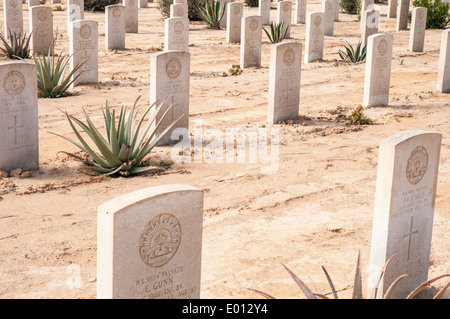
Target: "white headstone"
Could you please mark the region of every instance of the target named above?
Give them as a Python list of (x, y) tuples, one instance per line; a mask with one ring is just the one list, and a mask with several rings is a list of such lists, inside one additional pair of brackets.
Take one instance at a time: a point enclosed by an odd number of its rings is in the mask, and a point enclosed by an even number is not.
[(0, 64), (0, 169), (8, 171), (18, 168), (25, 170), (34, 170), (39, 168), (38, 109), (38, 97), (36, 80), (37, 72), (35, 64), (23, 62), (9, 62)]
[(242, 17), (241, 22), (241, 34), (240, 57), (240, 67), (243, 68), (255, 66), (255, 67), (259, 67), (261, 64), (261, 55), (262, 33), (262, 16), (251, 15), (251, 16)]
[(165, 42), (164, 49), (167, 50), (189, 51), (189, 20), (186, 18), (177, 17), (165, 19)]
[[(163, 101), (165, 98), (165, 102), (161, 110), (156, 117), (156, 121), (159, 121), (169, 106), (173, 104), (171, 109), (157, 131), (157, 135), (165, 129), (175, 121), (179, 116), (184, 115), (177, 123), (162, 139), (158, 145), (166, 145), (178, 142), (179, 140), (172, 140), (172, 132), (178, 128), (188, 131), (189, 127), (189, 97), (190, 75), (190, 54), (186, 51), (164, 51), (151, 55), (150, 64), (150, 102), (151, 104), (158, 100)], [(156, 107), (152, 107), (150, 116), (156, 111)]]
[(307, 14), (306, 28), (305, 45), (305, 55), (304, 62), (309, 63), (316, 60), (321, 60), (323, 57), (324, 35), (324, 12), (312, 12)]
[(388, 6), (387, 17), (390, 18), (396, 18), (397, 16), (397, 10), (398, 0), (389, 0), (388, 2)]
[(284, 42), (271, 45), (270, 54), (269, 85), (268, 114), (267, 119), (268, 123), (275, 124), (280, 121), (297, 118), (299, 113), (300, 91), (301, 63), (302, 48), (301, 43), (295, 42)]
[(174, 4), (170, 5), (170, 18), (179, 17), (187, 19), (188, 19), (188, 6), (187, 4), (177, 3), (179, 4)]
[(363, 106), (387, 106), (389, 101), (389, 90), (390, 82), (391, 66), (393, 43), (393, 36), (386, 34), (376, 34), (368, 37), (365, 76), (364, 89)]
[(224, 14), (220, 22), (220, 27), (222, 28), (226, 28), (227, 26), (227, 4), (230, 3), (234, 2), (234, 0), (219, 0), (222, 6), (224, 6)]
[(277, 21), (276, 19), (277, 24), (283, 23), (284, 25), (283, 30), (287, 30), (285, 38), (290, 38), (291, 21), (292, 3), (292, 2), (288, 0), (283, 0), (285, 1), (279, 1), (277, 5)]
[(165, 185), (146, 188), (126, 194), (103, 204), (98, 209), (97, 244), (97, 299), (200, 299), (203, 205), (203, 190), (186, 185)]
[(232, 2), (227, 4), (227, 18), (226, 41), (228, 43), (240, 43), (241, 35), (241, 21), (243, 14), (244, 5), (240, 2)]
[(447, 30), (442, 31), (440, 53), (438, 70), (437, 91), (444, 93), (450, 93), (450, 29), (445, 29)]
[(4, 25), (5, 29), (4, 34), (7, 35), (11, 32), (18, 34), (23, 31), (23, 12), (22, 5), (21, 1), (17, 0), (3, 0)]
[(367, 10), (362, 13), (361, 18), (361, 24), (362, 28), (361, 33), (361, 46), (364, 47), (367, 43), (367, 38), (371, 35), (378, 33), (380, 20), (380, 11), (378, 10)]
[(128, 33), (138, 33), (138, 0), (123, 0), (123, 3), (125, 7), (125, 32)]
[(340, 4), (340, 0), (336, 0), (335, 3), (335, 16), (334, 20), (335, 22), (339, 21)]
[(81, 75), (71, 84), (74, 86), (81, 84), (94, 83), (98, 82), (98, 24), (96, 21), (88, 20), (76, 20), (70, 24), (69, 34), (70, 50), (70, 54), (73, 55), (70, 61), (70, 69), (73, 70), (77, 64), (87, 61), (74, 75), (74, 77), (81, 73)]
[(71, 22), (78, 20), (83, 20), (84, 18), (84, 0), (67, 0), (67, 11), (68, 27), (69, 27)]
[(53, 36), (53, 27), (52, 8), (47, 6), (33, 6), (29, 8), (29, 18), (31, 37), (30, 43), (30, 47), (33, 53), (39, 54), (43, 54), (47, 55), (49, 53), (49, 49), (52, 48)]
[(410, 37), (409, 44), (409, 50), (413, 52), (423, 52), (424, 46), (425, 34), (427, 18), (427, 7), (418, 7), (413, 9), (411, 23)]
[(408, 18), (409, 12), (410, 0), (398, 0), (397, 12), (396, 29), (397, 32), (401, 30), (407, 30), (408, 28)]
[(125, 7), (120, 5), (112, 5), (106, 6), (105, 13), (105, 50), (124, 49), (125, 47)]
[(307, 0), (296, 0), (295, 15), (296, 23), (299, 24), (305, 24), (306, 22), (306, 10)]
[(28, 6), (31, 7), (33, 6), (37, 6), (41, 5), (40, 0), (29, 0), (28, 2)]
[(139, 0), (139, 8), (148, 8), (148, 0)]
[(335, 0), (322, 0), (322, 11), (324, 14), (324, 34), (328, 36), (333, 36), (334, 34), (334, 26), (335, 6)]
[(374, 0), (361, 0), (361, 12), (365, 12), (364, 11), (372, 9), (372, 7), (374, 4)]
[(259, 0), (258, 13), (258, 15), (262, 17), (262, 24), (265, 25), (269, 25), (270, 23), (270, 0)]
[(376, 188), (368, 286), (369, 292), (369, 297), (374, 298), (373, 291), (379, 278), (381, 269), (388, 259), (396, 255), (391, 261), (383, 278), (377, 296), (382, 297), (392, 282), (400, 276), (406, 273), (407, 277), (401, 280), (394, 291), (393, 298), (404, 298), (422, 283), (428, 280), (428, 273), (437, 181), (442, 134), (432, 132), (411, 130), (398, 133), (380, 142)]

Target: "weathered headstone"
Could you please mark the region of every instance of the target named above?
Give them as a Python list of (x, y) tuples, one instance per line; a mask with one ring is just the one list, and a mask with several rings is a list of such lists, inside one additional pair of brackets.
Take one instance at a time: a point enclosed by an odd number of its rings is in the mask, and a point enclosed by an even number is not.
[(444, 93), (450, 93), (450, 29), (445, 29), (447, 30), (442, 31), (440, 53), (438, 70), (437, 91)]
[(372, 9), (374, 4), (374, 0), (361, 0), (361, 12), (365, 12), (364, 11)]
[(125, 47), (125, 7), (120, 5), (112, 5), (106, 6), (105, 15), (106, 19), (105, 24), (105, 50), (124, 49)]
[(97, 245), (97, 299), (200, 299), (202, 236), (203, 210), (203, 190), (187, 185), (165, 185), (147, 188), (132, 192), (109, 201), (98, 207)]
[(340, 0), (336, 0), (335, 5), (335, 15), (334, 20), (335, 22), (339, 21), (340, 4)]
[(371, 35), (378, 33), (379, 28), (380, 16), (380, 11), (378, 10), (367, 10), (362, 13), (361, 18), (361, 24), (362, 28), (361, 33), (361, 46), (364, 47), (367, 43), (367, 38)]
[(39, 168), (38, 109), (38, 100), (36, 80), (37, 69), (34, 64), (23, 62), (9, 62), (0, 64), (0, 169), (8, 171), (18, 168), (25, 170), (34, 170)]
[[(162, 139), (158, 145), (166, 145), (178, 142), (178, 140), (172, 140), (171, 135), (173, 131), (178, 128), (185, 129), (187, 132), (189, 128), (189, 110), (190, 54), (186, 51), (164, 51), (151, 55), (150, 64), (150, 103), (160, 100), (165, 100), (164, 104), (160, 112), (157, 114), (156, 121), (159, 121), (169, 106), (173, 104), (173, 106), (170, 110), (158, 129), (157, 134), (162, 132), (178, 118), (184, 114), (184, 115), (177, 123)], [(156, 111), (156, 107), (152, 107), (150, 117)]]
[(334, 26), (335, 6), (335, 0), (322, 0), (322, 11), (324, 14), (323, 19), (324, 17), (324, 35), (331, 36), (335, 35), (334, 34)]
[(301, 43), (295, 42), (283, 42), (271, 46), (270, 53), (269, 86), (268, 113), (267, 122), (275, 125), (280, 121), (297, 118), (299, 113), (300, 91), (301, 63), (302, 48)]
[(28, 2), (28, 6), (31, 7), (33, 6), (37, 6), (41, 5), (40, 0), (29, 0)]
[(408, 18), (409, 12), (410, 0), (398, 0), (396, 23), (396, 30), (397, 32), (401, 30), (407, 30), (408, 28)]
[(125, 32), (128, 33), (138, 33), (138, 0), (123, 0), (123, 3), (125, 7)]
[(71, 84), (74, 86), (81, 84), (98, 82), (98, 24), (96, 21), (88, 20), (76, 20), (71, 23), (69, 31), (70, 54), (73, 55), (70, 61), (70, 70), (74, 69), (76, 65), (86, 61), (83, 65), (74, 75), (75, 78), (79, 74), (81, 75)]
[(393, 298), (404, 298), (422, 283), (428, 280), (428, 273), (438, 171), (442, 135), (438, 133), (423, 131), (410, 130), (398, 133), (385, 139), (380, 143), (378, 164), (370, 262), (368, 290), (370, 298), (374, 298), (373, 291), (379, 278), (381, 269), (388, 259), (396, 255), (390, 262), (379, 287), (377, 296), (382, 297), (392, 282), (400, 276), (406, 273), (407, 277), (401, 280), (394, 291)]
[(68, 27), (70, 27), (70, 23), (77, 20), (83, 20), (84, 18), (84, 0), (67, 0), (67, 11)]
[(296, 0), (295, 15), (296, 23), (299, 24), (305, 24), (306, 20), (306, 10), (307, 0)]
[(29, 18), (31, 37), (30, 43), (30, 47), (33, 53), (39, 54), (43, 54), (47, 55), (49, 53), (49, 49), (52, 48), (53, 36), (53, 27), (52, 8), (47, 6), (33, 6), (29, 8)]
[(185, 18), (177, 17), (165, 19), (165, 44), (164, 46), (165, 50), (169, 50), (188, 51), (189, 49), (189, 20)]
[(277, 21), (276, 19), (277, 24), (283, 23), (283, 32), (287, 29), (286, 35), (285, 38), (290, 38), (291, 21), (292, 3), (292, 2), (288, 0), (283, 0), (285, 1), (279, 1), (277, 5)]
[(393, 36), (386, 34), (376, 34), (368, 37), (367, 52), (365, 74), (363, 106), (387, 106), (389, 101), (389, 90), (390, 82), (391, 66), (393, 43)]
[(259, 0), (258, 13), (258, 15), (262, 17), (262, 25), (269, 25), (270, 23), (270, 0)]
[(324, 35), (324, 12), (312, 12), (307, 14), (306, 26), (305, 49), (305, 55), (304, 62), (309, 63), (316, 60), (321, 60), (323, 57)]
[(18, 34), (23, 31), (23, 11), (21, 1), (17, 0), (3, 0), (4, 25), (5, 29), (4, 34), (7, 35), (11, 32)]
[(227, 4), (227, 18), (226, 41), (228, 43), (240, 43), (241, 35), (241, 21), (243, 14), (244, 5), (240, 2), (232, 2)]
[(251, 16), (242, 17), (241, 22), (241, 34), (240, 57), (240, 67), (243, 68), (255, 66), (255, 67), (259, 67), (261, 64), (261, 55), (262, 33), (262, 16), (251, 15)]
[(398, 0), (389, 0), (388, 4), (387, 17), (390, 18), (396, 18), (397, 16), (397, 10)]
[(177, 3), (179, 4), (174, 4), (170, 5), (170, 17), (172, 18), (179, 17), (183, 18), (188, 19), (188, 6), (187, 4)]
[(139, 0), (139, 8), (148, 8), (148, 0)]
[(222, 28), (226, 28), (227, 26), (227, 4), (230, 3), (234, 2), (234, 0), (219, 0), (221, 4), (222, 5), (224, 10), (224, 14), (220, 22), (220, 27)]
[(413, 9), (411, 23), (410, 37), (409, 44), (409, 50), (413, 52), (423, 52), (424, 46), (425, 35), (427, 16), (427, 7), (418, 7)]

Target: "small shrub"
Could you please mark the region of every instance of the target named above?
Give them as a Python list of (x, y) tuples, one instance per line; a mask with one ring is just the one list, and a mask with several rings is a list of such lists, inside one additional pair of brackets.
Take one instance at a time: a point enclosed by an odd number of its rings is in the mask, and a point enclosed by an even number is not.
[(238, 75), (242, 73), (242, 68), (241, 70), (240, 65), (233, 64), (231, 68), (228, 71), (229, 75)]
[(1, 52), (7, 57), (14, 60), (25, 59), (31, 58), (29, 44), (31, 37), (21, 31), (18, 33), (10, 31), (7, 37), (0, 33), (0, 39), (4, 47), (0, 47)]
[(213, 29), (220, 29), (220, 22), (222, 19), (224, 15), (225, 9), (224, 5), (218, 0), (208, 0), (203, 8), (200, 9), (201, 17), (202, 15), (202, 20), (206, 22), (208, 28)]
[(358, 10), (358, 4), (359, 0), (341, 0), (340, 5), (340, 7), (345, 13), (350, 14), (357, 14)]
[[(203, 8), (205, 6), (206, 0), (189, 0), (187, 1), (188, 7), (188, 16), (189, 20), (194, 21), (198, 21), (202, 20), (201, 14), (199, 8)], [(158, 0), (159, 8), (160, 11), (163, 16), (163, 17), (168, 18), (170, 17), (170, 5), (173, 4), (173, 0)]]
[(248, 5), (246, 6), (253, 7), (258, 7), (259, 5), (259, 0), (244, 0), (244, 2)]
[(105, 7), (110, 5), (114, 5), (119, 3), (119, 0), (84, 0), (84, 9), (87, 11), (93, 11), (91, 12), (98, 11), (105, 11)]
[(450, 2), (444, 2), (441, 0), (413, 0), (413, 7), (427, 7), (427, 16), (426, 29), (445, 29), (450, 23), (450, 15), (449, 11), (450, 7)]
[(342, 60), (346, 62), (354, 63), (361, 62), (365, 61), (366, 57), (366, 46), (365, 46), (361, 48), (361, 42), (358, 43), (355, 50), (352, 45), (351, 45), (347, 42), (348, 46), (345, 46), (346, 51), (345, 52), (339, 49), (338, 53)]
[(263, 29), (268, 37), (272, 44), (282, 42), (285, 37), (289, 27), (284, 28), (284, 23), (282, 22), (278, 24), (271, 21), (270, 26), (270, 34), (263, 26)]
[(352, 112), (348, 119), (350, 122), (350, 124), (363, 125), (369, 125), (373, 124), (373, 121), (364, 114), (362, 106), (357, 106)]

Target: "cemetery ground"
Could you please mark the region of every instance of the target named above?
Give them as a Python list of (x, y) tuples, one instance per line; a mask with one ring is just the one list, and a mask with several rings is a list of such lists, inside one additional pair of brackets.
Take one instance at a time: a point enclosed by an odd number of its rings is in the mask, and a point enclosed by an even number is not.
[[(149, 104), (150, 55), (164, 42), (164, 20), (155, 3), (149, 3), (149, 9), (139, 9), (139, 34), (126, 33), (126, 50), (104, 51), (104, 13), (85, 12), (85, 18), (99, 21), (99, 83), (79, 86), (70, 90), (71, 96), (57, 99), (39, 99), (39, 124), (40, 168), (29, 178), (9, 177), (0, 179), (0, 298), (96, 298), (97, 206), (116, 197), (145, 187), (170, 184), (188, 184), (204, 190), (204, 209), (201, 298), (262, 298), (247, 288), (258, 289), (279, 298), (305, 298), (280, 263), (284, 263), (307, 284), (313, 283), (319, 291), (329, 295), (329, 286), (320, 266), (327, 269), (341, 298), (350, 298), (359, 249), (361, 253), (364, 289), (367, 284), (379, 142), (403, 130), (418, 129), (443, 133), (429, 272), (429, 278), (450, 272), (450, 257), (448, 235), (450, 231), (450, 95), (437, 92), (436, 86), (441, 30), (427, 30), (424, 53), (408, 52), (409, 31), (395, 32), (395, 19), (386, 19), (387, 4), (382, 4), (380, 31), (394, 36), (389, 106), (365, 108), (363, 112), (375, 122), (368, 126), (349, 125), (345, 119), (362, 101), (365, 63), (349, 64), (341, 62), (337, 53), (348, 42), (354, 46), (359, 40), (359, 23), (355, 15), (340, 14), (333, 37), (325, 36), (324, 60), (308, 64), (302, 63), (299, 120), (273, 125), (266, 123), (270, 43), (263, 33), (262, 67), (244, 69), (241, 75), (228, 76), (228, 69), (239, 62), (239, 44), (226, 44), (224, 30), (208, 30), (202, 22), (190, 22), (190, 122), (191, 134), (195, 121), (202, 120), (203, 129), (213, 128), (225, 132), (226, 128), (279, 129), (279, 169), (272, 175), (260, 171), (267, 163), (175, 163), (159, 173), (133, 177), (90, 177), (77, 171), (79, 164), (59, 151), (78, 152), (74, 146), (51, 132), (74, 137), (63, 110), (83, 120), (82, 107), (101, 125), (101, 109), (107, 99), (111, 106), (131, 105), (139, 95), (141, 106)], [(60, 35), (56, 52), (69, 50), (65, 11), (54, 10), (54, 24)], [(149, 159), (154, 163), (170, 164), (172, 146), (155, 147)], [(292, 41), (300, 41), (304, 47), (305, 24), (294, 25), (291, 31)], [(308, 1), (308, 12), (320, 11), (320, 1)], [(430, 290), (434, 293), (447, 282), (443, 280), (434, 283)], [(257, 13), (257, 9), (244, 6), (244, 16)], [(24, 26), (28, 27), (28, 8), (24, 3)], [(271, 18), (275, 20), (276, 14), (272, 3)], [(8, 62), (7, 58), (0, 57), (0, 62)]]

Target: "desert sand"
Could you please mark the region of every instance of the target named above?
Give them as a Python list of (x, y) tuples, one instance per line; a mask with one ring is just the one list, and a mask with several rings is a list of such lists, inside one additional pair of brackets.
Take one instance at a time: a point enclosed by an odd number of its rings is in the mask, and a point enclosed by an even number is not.
[[(60, 151), (79, 152), (75, 146), (52, 133), (75, 137), (61, 109), (83, 120), (82, 107), (88, 111), (102, 129), (101, 109), (107, 99), (112, 107), (130, 106), (139, 95), (142, 107), (149, 103), (150, 56), (164, 41), (164, 20), (156, 3), (149, 3), (149, 9), (139, 9), (139, 34), (126, 34), (126, 50), (105, 52), (104, 47), (104, 13), (85, 12), (85, 18), (99, 21), (99, 84), (79, 86), (70, 90), (71, 96), (55, 99), (39, 98), (40, 169), (29, 178), (8, 177), (0, 180), (0, 298), (75, 298), (90, 299), (96, 297), (96, 247), (97, 207), (112, 198), (145, 187), (169, 184), (187, 184), (204, 189), (204, 213), (201, 298), (263, 298), (248, 288), (261, 290), (278, 298), (305, 298), (281, 264), (285, 264), (305, 282), (331, 298), (330, 291), (321, 266), (327, 269), (341, 298), (351, 298), (357, 255), (361, 252), (364, 291), (366, 295), (379, 142), (383, 139), (404, 130), (419, 129), (443, 133), (429, 273), (429, 278), (450, 272), (449, 232), (450, 222), (450, 95), (437, 92), (436, 87), (441, 30), (427, 30), (424, 53), (408, 52), (409, 31), (395, 32), (395, 19), (386, 19), (387, 4), (378, 4), (382, 11), (380, 31), (394, 35), (394, 44), (389, 107), (364, 108), (364, 113), (374, 121), (374, 125), (348, 125), (344, 119), (362, 102), (365, 63), (349, 64), (341, 62), (337, 52), (348, 42), (354, 46), (359, 40), (359, 23), (356, 16), (341, 13), (333, 37), (326, 36), (323, 61), (302, 65), (299, 120), (273, 125), (266, 124), (270, 42), (263, 33), (262, 67), (245, 69), (239, 76), (227, 76), (228, 69), (239, 62), (239, 45), (225, 43), (226, 30), (210, 30), (201, 22), (190, 22), (191, 63), (189, 120), (192, 129), (195, 121), (202, 120), (203, 129), (214, 128), (224, 132), (227, 128), (279, 129), (279, 169), (272, 175), (261, 171), (266, 163), (176, 163), (160, 173), (133, 177), (90, 177), (78, 171), (79, 164)], [(56, 52), (69, 52), (64, 0), (60, 11), (54, 10), (54, 24), (60, 35)], [(171, 146), (155, 147), (148, 160), (160, 164), (171, 160)], [(292, 40), (304, 43), (306, 26), (294, 24), (291, 31)], [(320, 1), (308, 1), (307, 12), (321, 11)], [(434, 283), (431, 290), (435, 292), (448, 282), (444, 279)], [(244, 7), (244, 15), (257, 14), (257, 8)], [(24, 4), (24, 26), (28, 30), (28, 8)], [(276, 19), (276, 9), (272, 3), (271, 18)], [(6, 58), (0, 56), (0, 62), (9, 62)]]

